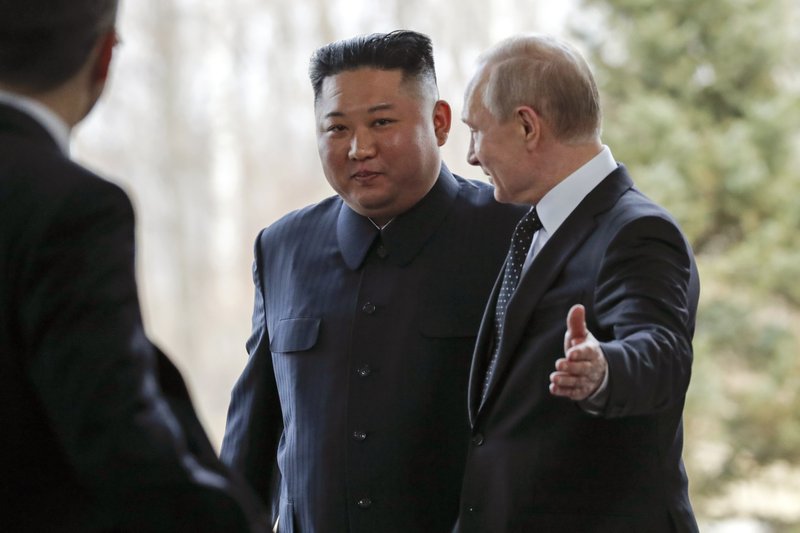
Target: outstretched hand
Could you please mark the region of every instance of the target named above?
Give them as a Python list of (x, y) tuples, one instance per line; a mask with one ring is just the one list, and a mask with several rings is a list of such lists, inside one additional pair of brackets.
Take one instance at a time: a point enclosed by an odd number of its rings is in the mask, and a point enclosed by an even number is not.
[(565, 335), (564, 348), (565, 357), (558, 359), (555, 365), (556, 371), (550, 375), (550, 391), (553, 395), (568, 398), (578, 402), (589, 397), (596, 391), (603, 381), (607, 370), (607, 362), (600, 347), (598, 342), (587, 328), (585, 320), (585, 308), (578, 303), (570, 309), (567, 319), (567, 331)]

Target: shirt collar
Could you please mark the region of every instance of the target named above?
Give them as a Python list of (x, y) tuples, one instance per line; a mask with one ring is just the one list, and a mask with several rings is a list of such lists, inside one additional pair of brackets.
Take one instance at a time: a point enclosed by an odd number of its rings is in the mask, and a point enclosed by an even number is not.
[[(418, 254), (439, 226), (447, 214), (459, 191), (459, 183), (443, 163), (438, 178), (431, 190), (412, 208), (396, 217), (380, 234), (387, 253), (386, 260), (400, 266), (407, 264)], [(337, 239), (346, 264), (355, 271), (362, 264), (375, 238), (379, 233), (368, 218), (358, 214), (343, 202), (337, 220)]]
[(69, 155), (70, 128), (58, 115), (45, 105), (33, 99), (11, 92), (0, 89), (0, 102), (16, 109), (24, 113), (32, 118), (45, 129), (55, 142), (64, 155)]
[(536, 206), (537, 213), (547, 234), (552, 235), (587, 195), (607, 176), (618, 167), (608, 146), (604, 145), (601, 151), (594, 157), (559, 183), (544, 196)]

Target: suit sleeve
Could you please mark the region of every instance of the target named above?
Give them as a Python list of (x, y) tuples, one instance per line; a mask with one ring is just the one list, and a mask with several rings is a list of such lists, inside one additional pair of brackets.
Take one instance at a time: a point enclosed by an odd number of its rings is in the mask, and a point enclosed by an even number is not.
[(134, 218), (130, 203), (120, 188), (99, 180), (90, 180), (65, 197), (54, 214), (36, 254), (26, 285), (26, 297), (21, 310), (30, 359), (25, 361), (26, 370), (57, 437), (81, 482), (92, 492), (109, 527), (136, 530), (192, 526), (195, 519), (203, 531), (238, 531), (261, 530), (263, 517), (251, 508), (246, 511), (224, 471), (207, 468), (190, 452), (187, 437), (162, 392), (157, 373), (155, 349), (145, 336), (140, 315), (134, 272)]
[(690, 250), (678, 228), (667, 219), (654, 216), (640, 218), (626, 224), (613, 238), (602, 261), (595, 297), (595, 312), (601, 345), (609, 366), (608, 400), (603, 414), (608, 417), (643, 415), (661, 412), (683, 403), (690, 377), (692, 358), (692, 339), (698, 294), (696, 272)]
[(271, 512), (271, 524), (278, 518), (281, 477), (277, 462), (277, 450), (283, 431), (283, 420), (273, 366), (267, 322), (264, 287), (262, 282), (263, 266), (261, 250), (264, 235), (263, 230), (256, 241), (253, 274), (255, 292), (251, 335), (247, 343), (248, 362), (242, 374), (236, 383), (232, 392), (221, 455), (223, 461), (246, 478)]

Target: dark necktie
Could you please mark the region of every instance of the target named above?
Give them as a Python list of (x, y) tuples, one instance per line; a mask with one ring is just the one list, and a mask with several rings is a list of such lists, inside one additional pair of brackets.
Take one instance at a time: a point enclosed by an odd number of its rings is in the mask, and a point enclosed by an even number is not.
[(508, 254), (505, 263), (503, 279), (496, 303), (494, 322), (494, 344), (491, 358), (488, 365), (483, 385), (482, 398), (485, 398), (489, 383), (495, 370), (508, 302), (517, 286), (521, 275), (523, 266), (532, 242), (533, 236), (542, 226), (534, 206), (519, 222), (513, 234)]

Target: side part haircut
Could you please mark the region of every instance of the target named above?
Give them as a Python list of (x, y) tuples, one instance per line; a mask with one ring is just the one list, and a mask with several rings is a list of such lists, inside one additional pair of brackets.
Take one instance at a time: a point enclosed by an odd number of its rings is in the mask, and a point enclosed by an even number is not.
[(432, 47), (430, 38), (423, 34), (407, 30), (397, 30), (389, 33), (377, 33), (334, 42), (319, 48), (313, 53), (310, 61), (309, 74), (314, 93), (315, 102), (318, 101), (324, 80), (341, 72), (363, 68), (373, 68), (383, 70), (401, 70), (404, 75), (404, 80), (413, 79), (430, 90), (434, 99), (438, 99), (438, 93)]
[(0, 0), (0, 82), (14, 88), (34, 92), (47, 91), (70, 79), (85, 63), (99, 36), (114, 29), (119, 0)]
[(510, 119), (516, 107), (527, 106), (533, 108), (552, 129), (559, 141), (570, 144), (586, 142), (599, 139), (602, 119), (598, 90), (591, 69), (580, 53), (567, 43), (548, 36), (536, 35), (514, 36), (502, 41), (482, 55), (479, 61), (482, 68), (482, 77), (473, 90), (482, 91), (483, 104), (496, 119), (502, 122)]

